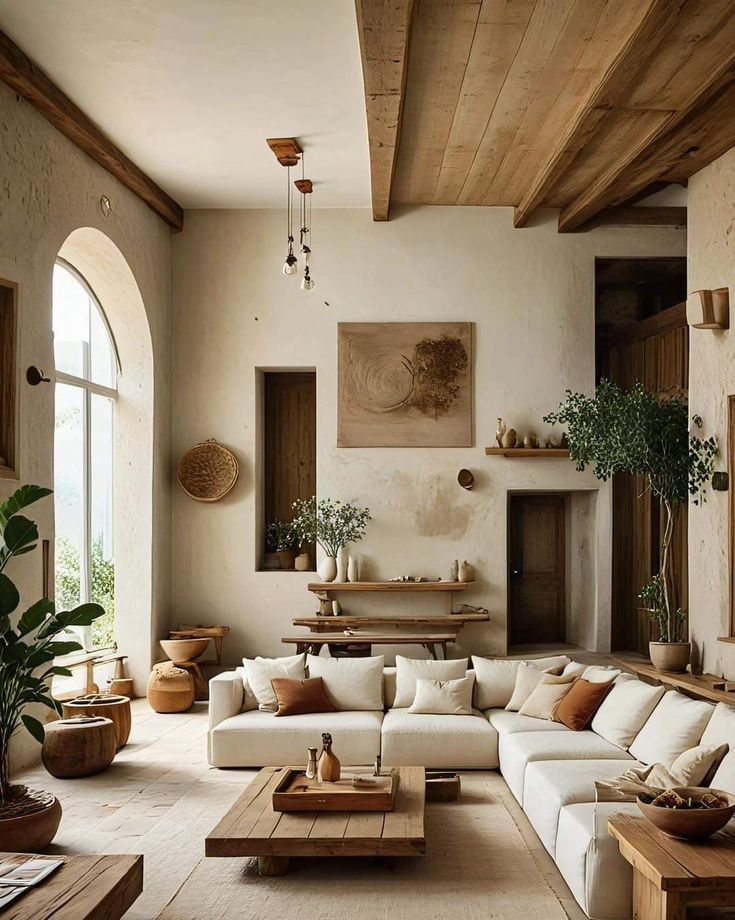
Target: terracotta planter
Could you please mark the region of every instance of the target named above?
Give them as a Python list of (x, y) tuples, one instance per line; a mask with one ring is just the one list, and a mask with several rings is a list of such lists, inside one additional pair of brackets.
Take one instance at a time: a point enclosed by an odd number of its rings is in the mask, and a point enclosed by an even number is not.
[(47, 797), (48, 801), (37, 810), (16, 817), (0, 818), (0, 851), (7, 852), (36, 853), (45, 850), (54, 838), (61, 820), (62, 808), (57, 798), (49, 794)]
[(276, 554), (280, 562), (280, 568), (283, 570), (293, 570), (296, 556), (296, 553), (292, 550), (277, 551)]
[(650, 641), (649, 646), (649, 654), (651, 661), (655, 668), (661, 671), (685, 672), (690, 661), (691, 653), (691, 647), (689, 642), (658, 642)]

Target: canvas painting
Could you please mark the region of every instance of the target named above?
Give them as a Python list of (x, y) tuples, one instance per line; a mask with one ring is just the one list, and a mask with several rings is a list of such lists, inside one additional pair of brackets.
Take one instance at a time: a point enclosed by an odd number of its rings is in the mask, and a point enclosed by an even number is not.
[(472, 445), (472, 323), (339, 323), (339, 355), (338, 447), (466, 447)]

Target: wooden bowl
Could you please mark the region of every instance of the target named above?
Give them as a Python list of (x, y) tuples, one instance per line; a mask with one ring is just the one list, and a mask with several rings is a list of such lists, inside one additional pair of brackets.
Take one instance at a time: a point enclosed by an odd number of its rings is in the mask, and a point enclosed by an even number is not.
[(200, 639), (194, 638), (192, 639), (168, 639), (160, 640), (160, 644), (164, 652), (174, 663), (179, 662), (189, 662), (194, 660), (204, 653), (209, 644), (209, 638)]
[(735, 813), (735, 796), (721, 790), (701, 787), (674, 787), (674, 791), (684, 798), (691, 796), (700, 796), (708, 791), (714, 793), (729, 801), (728, 806), (718, 808), (689, 810), (683, 809), (672, 809), (645, 803), (637, 798), (638, 805), (644, 816), (660, 830), (670, 836), (685, 839), (702, 839), (710, 836), (724, 827)]

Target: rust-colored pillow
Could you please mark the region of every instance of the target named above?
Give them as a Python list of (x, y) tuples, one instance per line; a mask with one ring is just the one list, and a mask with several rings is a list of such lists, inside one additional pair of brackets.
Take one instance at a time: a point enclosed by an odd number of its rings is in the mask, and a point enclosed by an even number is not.
[(588, 726), (605, 697), (614, 684), (614, 680), (604, 683), (592, 682), (579, 678), (571, 689), (561, 701), (555, 710), (554, 719), (574, 731), (581, 731)]
[(270, 681), (277, 700), (278, 708), (275, 716), (284, 716), (300, 714), (338, 711), (327, 697), (322, 677), (307, 679), (274, 678)]

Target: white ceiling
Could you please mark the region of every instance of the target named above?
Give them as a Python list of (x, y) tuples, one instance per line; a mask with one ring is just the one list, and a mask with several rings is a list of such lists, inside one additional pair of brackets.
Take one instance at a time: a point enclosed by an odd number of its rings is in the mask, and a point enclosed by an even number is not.
[(285, 172), (265, 144), (265, 137), (296, 136), (306, 151), (306, 172), (315, 182), (313, 207), (367, 207), (370, 199), (368, 141), (357, 29), (353, 0), (72, 0), (0, 0), (0, 26), (127, 155), (185, 208), (283, 207), (285, 194)]

